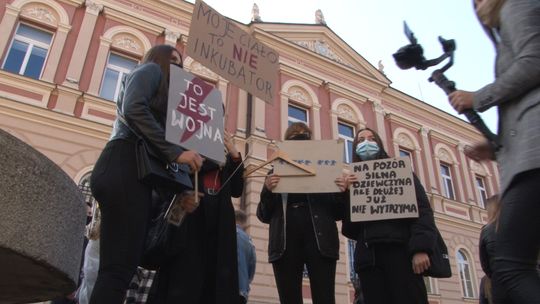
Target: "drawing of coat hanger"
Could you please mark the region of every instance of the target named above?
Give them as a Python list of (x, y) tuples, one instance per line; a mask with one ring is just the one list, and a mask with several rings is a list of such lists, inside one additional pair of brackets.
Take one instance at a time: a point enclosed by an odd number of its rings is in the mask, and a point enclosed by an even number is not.
[(266, 177), (266, 175), (255, 175), (249, 176), (256, 171), (265, 166), (277, 160), (281, 160), (292, 166), (297, 168), (304, 172), (303, 173), (280, 175), (290, 177), (299, 176), (315, 176), (315, 170), (312, 166), (308, 166), (298, 163), (293, 160), (284, 152), (278, 149), (268, 160), (259, 165), (252, 169), (248, 170), (244, 173), (244, 178), (251, 177)]

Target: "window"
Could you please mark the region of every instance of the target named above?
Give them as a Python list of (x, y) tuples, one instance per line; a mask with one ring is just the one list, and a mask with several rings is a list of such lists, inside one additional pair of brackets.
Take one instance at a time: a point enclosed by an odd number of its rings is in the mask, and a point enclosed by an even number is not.
[(487, 191), (485, 185), (484, 177), (478, 176), (475, 177), (477, 189), (479, 193), (480, 198), (479, 205), (480, 207), (485, 208), (485, 206), (487, 199)]
[(304, 109), (299, 107), (288, 104), (288, 125), (290, 125), (295, 122), (303, 122), (307, 124), (308, 124), (308, 115), (307, 110)]
[(457, 255), (457, 261), (460, 279), (462, 287), (463, 296), (466, 298), (474, 298), (474, 290), (472, 273), (468, 258), (466, 254), (463, 250), (458, 250)]
[(444, 194), (444, 196), (453, 200), (455, 200), (455, 194), (454, 192), (452, 179), (450, 166), (441, 163), (440, 167), (442, 180), (443, 184)]
[(37, 29), (21, 23), (18, 27), (13, 39), (11, 46), (5, 60), (3, 67), (4, 70), (36, 79), (40, 78), (52, 39), (52, 34), (48, 32)]
[(400, 158), (401, 157), (408, 157), (410, 161), (411, 165), (411, 170), (412, 168), (413, 172), (415, 171), (414, 166), (414, 161), (412, 156), (412, 152), (411, 152), (408, 150), (400, 148), (399, 151)]
[(79, 184), (79, 188), (81, 191), (83, 195), (84, 200), (86, 204), (89, 208), (93, 208), (92, 207), (96, 201), (94, 197), (92, 195), (90, 185), (90, 181), (91, 173), (88, 173), (80, 180)]
[(338, 129), (339, 137), (343, 139), (345, 143), (344, 157), (344, 161), (347, 163), (351, 163), (352, 161), (352, 153), (354, 153), (353, 148), (354, 133), (354, 129), (352, 126), (342, 123), (338, 122)]
[(113, 53), (110, 53), (107, 64), (102, 83), (100, 95), (101, 97), (112, 101), (116, 101), (121, 87), (121, 83), (125, 76), (130, 73), (133, 68), (139, 63), (135, 60), (123, 57)]

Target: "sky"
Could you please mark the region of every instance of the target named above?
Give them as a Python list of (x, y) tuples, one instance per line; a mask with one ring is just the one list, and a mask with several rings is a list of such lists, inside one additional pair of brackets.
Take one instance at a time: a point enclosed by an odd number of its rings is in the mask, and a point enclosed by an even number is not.
[[(392, 81), (391, 86), (453, 115), (458, 116), (450, 105), (444, 92), (434, 84), (427, 81), (434, 68), (423, 71), (414, 69), (400, 70), (395, 64), (392, 56), (400, 47), (409, 43), (403, 32), (403, 21), (407, 21), (409, 26), (424, 49), (424, 55), (428, 60), (442, 55), (442, 48), (438, 40), (438, 36), (456, 41), (457, 48), (453, 67), (445, 73), (448, 79), (455, 81), (458, 89), (474, 91), (492, 82), (494, 78), (494, 47), (483, 31), (474, 14), (471, 0), (255, 0), (205, 0), (205, 2), (223, 15), (246, 24), (251, 21), (251, 10), (254, 3), (258, 5), (262, 22), (315, 23), (315, 10), (321, 9), (328, 27), (332, 29), (337, 35), (374, 66), (378, 68), (378, 61), (382, 60), (385, 75)], [(480, 114), (490, 129), (495, 132), (497, 124), (497, 114), (494, 108)]]

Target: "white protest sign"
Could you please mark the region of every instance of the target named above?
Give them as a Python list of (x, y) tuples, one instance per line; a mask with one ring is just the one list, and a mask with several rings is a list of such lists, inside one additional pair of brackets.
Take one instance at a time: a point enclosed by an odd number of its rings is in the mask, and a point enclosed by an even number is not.
[(306, 172), (289, 164), (285, 161), (279, 159), (273, 162), (275, 174), (280, 176), (280, 180), (273, 192), (278, 193), (322, 193), (341, 192), (334, 181), (338, 177), (342, 176), (343, 161), (343, 152), (344, 146), (342, 140), (293, 140), (278, 143), (279, 149), (287, 155), (289, 159), (310, 168), (314, 169), (315, 175), (311, 176)]
[(172, 143), (179, 145), (188, 150), (194, 150), (205, 157), (209, 158), (221, 164), (225, 163), (225, 156), (223, 138), (224, 123), (223, 112), (223, 105), (220, 91), (204, 81), (174, 65), (170, 65), (170, 78), (166, 127), (166, 140)]
[(278, 52), (258, 40), (243, 30), (231, 20), (223, 16), (202, 1), (196, 1), (191, 22), (187, 47), (187, 54), (227, 80), (245, 90), (271, 104), (277, 93), (279, 62), (279, 56)]
[(414, 182), (411, 168), (410, 159), (405, 157), (367, 161), (351, 164), (352, 171), (359, 180), (351, 185), (350, 192), (351, 222), (380, 220), (400, 218), (413, 218), (418, 217), (418, 210)]

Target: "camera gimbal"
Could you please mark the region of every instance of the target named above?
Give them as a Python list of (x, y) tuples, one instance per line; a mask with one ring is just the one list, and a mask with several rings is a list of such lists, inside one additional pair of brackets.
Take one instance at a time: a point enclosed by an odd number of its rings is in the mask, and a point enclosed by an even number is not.
[[(437, 84), (447, 95), (457, 90), (454, 82), (447, 79), (444, 73), (453, 65), (454, 53), (456, 49), (456, 45), (454, 39), (446, 40), (439, 36), (439, 42), (441, 43), (444, 53), (436, 59), (426, 60), (423, 54), (423, 49), (408, 26), (404, 21), (404, 30), (405, 34), (409, 40), (410, 44), (400, 48), (393, 56), (397, 64), (400, 69), (408, 69), (412, 67), (418, 70), (425, 70), (428, 68), (439, 64), (449, 57), (449, 61), (442, 68), (434, 70), (428, 80)], [(501, 147), (497, 140), (497, 136), (489, 130), (482, 119), (476, 111), (469, 109), (462, 112), (472, 125), (476, 127), (486, 138), (493, 149), (493, 151), (497, 151)]]

